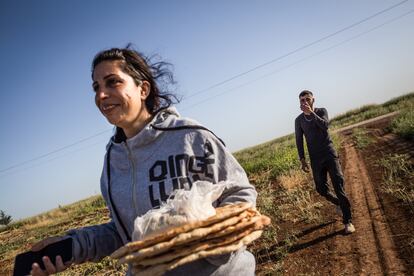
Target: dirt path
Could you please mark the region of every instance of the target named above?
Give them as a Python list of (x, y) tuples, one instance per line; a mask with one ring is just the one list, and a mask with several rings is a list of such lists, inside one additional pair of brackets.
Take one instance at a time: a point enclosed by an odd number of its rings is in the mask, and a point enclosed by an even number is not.
[[(340, 153), (342, 167), (345, 179), (345, 186), (346, 192), (351, 202), (353, 215), (353, 222), (356, 228), (356, 232), (350, 235), (345, 235), (343, 231), (344, 227), (339, 216), (335, 214), (335, 207), (321, 197), (324, 206), (322, 211), (324, 220), (317, 225), (311, 225), (301, 229), (297, 236), (297, 240), (291, 247), (283, 265), (284, 275), (411, 275), (413, 262), (403, 249), (407, 241), (400, 242), (399, 238), (403, 236), (405, 231), (412, 231), (411, 218), (405, 218), (402, 210), (391, 204), (389, 200), (384, 200), (379, 190), (381, 175), (376, 175), (372, 168), (372, 162), (366, 164), (364, 160), (381, 157), (384, 153), (381, 147), (373, 147), (374, 152), (365, 152), (366, 156), (362, 156), (360, 152), (355, 146), (350, 135), (351, 129), (346, 129), (341, 133), (344, 140), (343, 148)], [(392, 152), (411, 152), (413, 145), (407, 150), (407, 143), (403, 143), (395, 137), (382, 133), (376, 138), (380, 141), (385, 140), (385, 147)], [(377, 121), (371, 120), (367, 122), (374, 132), (382, 130), (387, 126), (391, 117), (396, 114), (392, 114), (386, 117), (380, 117)], [(400, 228), (405, 225), (409, 223), (409, 227)]]
[(405, 268), (398, 256), (397, 251), (392, 239), (392, 235), (371, 181), (363, 160), (359, 155), (353, 144), (347, 141), (344, 150), (344, 160), (343, 167), (347, 189), (347, 193), (352, 203), (353, 215), (353, 221), (357, 230), (352, 236), (352, 240), (334, 239), (335, 248), (337, 249), (335, 253), (343, 257), (340, 261), (336, 262), (334, 271), (347, 271), (353, 274), (372, 275), (404, 275)]

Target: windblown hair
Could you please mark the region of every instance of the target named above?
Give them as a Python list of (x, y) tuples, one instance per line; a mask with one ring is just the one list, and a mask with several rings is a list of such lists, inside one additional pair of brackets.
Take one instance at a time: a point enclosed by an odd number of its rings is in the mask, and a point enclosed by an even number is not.
[(175, 83), (172, 71), (171, 72), (172, 64), (163, 61), (153, 62), (151, 61), (159, 56), (153, 56), (149, 58), (132, 48), (130, 43), (124, 48), (113, 48), (99, 52), (94, 58), (92, 64), (92, 79), (93, 77), (93, 72), (98, 64), (104, 61), (120, 61), (120, 67), (123, 72), (131, 76), (138, 86), (144, 80), (149, 82), (150, 86), (150, 91), (145, 103), (149, 113), (154, 114), (160, 110), (169, 107), (170, 105), (179, 101), (176, 96), (172, 93), (171, 89)]

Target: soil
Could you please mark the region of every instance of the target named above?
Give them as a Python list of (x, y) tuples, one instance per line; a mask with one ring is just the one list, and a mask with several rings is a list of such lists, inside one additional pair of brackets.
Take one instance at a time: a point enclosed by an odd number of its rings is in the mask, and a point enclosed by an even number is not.
[(310, 225), (303, 225), (294, 244), (290, 248), (287, 255), (283, 260), (283, 275), (414, 275), (414, 246), (412, 238), (414, 231), (413, 211), (394, 198), (383, 192), (380, 187), (383, 178), (383, 171), (375, 163), (387, 153), (401, 153), (408, 154), (414, 163), (414, 142), (402, 139), (386, 130), (392, 117), (392, 116), (376, 120), (372, 120), (363, 126), (368, 130), (373, 140), (369, 147), (362, 150), (357, 148), (351, 137), (352, 129), (348, 128), (340, 133), (344, 139), (344, 145), (340, 151), (340, 158), (345, 179), (345, 188), (352, 205), (353, 223), (356, 229), (356, 233), (345, 235), (341, 218), (335, 212), (335, 207), (328, 203), (324, 204), (323, 211), (324, 221), (318, 224)]

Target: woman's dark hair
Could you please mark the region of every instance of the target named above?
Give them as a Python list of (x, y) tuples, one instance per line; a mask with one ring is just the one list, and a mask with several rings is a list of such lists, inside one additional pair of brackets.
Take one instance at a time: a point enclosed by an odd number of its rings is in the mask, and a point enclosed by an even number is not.
[(99, 52), (94, 58), (92, 64), (92, 79), (94, 70), (98, 64), (104, 61), (120, 61), (120, 66), (121, 70), (132, 77), (138, 86), (142, 80), (150, 82), (150, 91), (148, 96), (146, 99), (145, 104), (150, 114), (155, 114), (160, 110), (168, 107), (173, 103), (178, 101), (177, 97), (170, 91), (171, 86), (175, 84), (172, 72), (170, 69), (173, 66), (169, 63), (162, 61), (152, 63), (151, 61), (155, 56), (149, 58), (132, 48), (130, 43), (124, 48), (113, 48)]

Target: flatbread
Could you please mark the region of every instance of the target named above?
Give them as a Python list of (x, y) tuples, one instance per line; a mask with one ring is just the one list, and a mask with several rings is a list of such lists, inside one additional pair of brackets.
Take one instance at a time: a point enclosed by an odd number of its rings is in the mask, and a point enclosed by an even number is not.
[(166, 231), (147, 238), (143, 240), (128, 243), (111, 254), (111, 257), (118, 259), (127, 254), (152, 245), (171, 239), (179, 234), (187, 232), (194, 229), (210, 225), (224, 220), (228, 218), (239, 214), (248, 209), (252, 207), (252, 204), (248, 202), (241, 203), (228, 205), (221, 207), (216, 208), (216, 215), (204, 220), (186, 224), (181, 226), (177, 226), (170, 229)]
[(142, 266), (151, 266), (169, 262), (180, 257), (186, 256), (191, 254), (197, 252), (204, 250), (209, 250), (215, 248), (224, 246), (235, 242), (255, 231), (263, 229), (267, 225), (265, 220), (259, 220), (253, 224), (249, 226), (225, 236), (213, 239), (193, 242), (194, 243), (184, 245), (178, 248), (174, 248), (174, 249), (164, 254), (141, 260), (138, 264)]
[(195, 261), (202, 258), (230, 253), (236, 251), (242, 247), (249, 244), (255, 240), (260, 237), (263, 231), (259, 230), (260, 231), (255, 231), (235, 242), (225, 246), (214, 248), (210, 250), (203, 250), (172, 261), (168, 263), (152, 266), (147, 267), (137, 266), (133, 266), (132, 273), (137, 276), (159, 276), (166, 272), (175, 268), (182, 265)]
[(205, 239), (213, 239), (224, 236), (228, 235), (230, 233), (241, 230), (248, 227), (253, 224), (260, 223), (266, 225), (270, 224), (270, 220), (268, 217), (260, 215), (261, 214), (256, 211), (254, 211), (255, 215), (254, 216), (245, 218), (240, 221), (236, 224), (229, 226), (224, 229), (211, 234), (205, 237)]
[(192, 230), (188, 232), (179, 234), (170, 240), (158, 243), (152, 246), (146, 247), (126, 255), (122, 256), (119, 260), (120, 263), (125, 263), (136, 262), (145, 258), (156, 255), (160, 254), (169, 250), (174, 247), (194, 241), (202, 239), (209, 235), (209, 234), (217, 232), (227, 228), (228, 227), (236, 224), (243, 219), (255, 214), (256, 213), (249, 212), (249, 210), (246, 210), (236, 216), (231, 217), (206, 227), (198, 228)]

